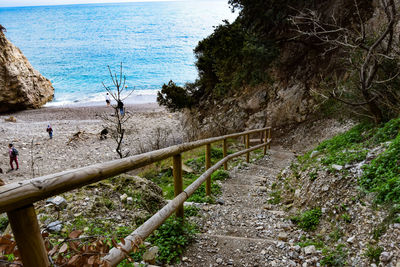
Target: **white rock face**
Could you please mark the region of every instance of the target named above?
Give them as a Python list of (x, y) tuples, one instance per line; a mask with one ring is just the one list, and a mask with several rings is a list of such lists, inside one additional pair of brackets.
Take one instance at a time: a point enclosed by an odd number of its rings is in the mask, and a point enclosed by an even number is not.
[(19, 110), (31, 108), (38, 108), (47, 102), (53, 99), (54, 89), (50, 81), (44, 77), (36, 70), (32, 66), (23, 54), (21, 50), (8, 41), (3, 32), (0, 30), (0, 112), (3, 112)]

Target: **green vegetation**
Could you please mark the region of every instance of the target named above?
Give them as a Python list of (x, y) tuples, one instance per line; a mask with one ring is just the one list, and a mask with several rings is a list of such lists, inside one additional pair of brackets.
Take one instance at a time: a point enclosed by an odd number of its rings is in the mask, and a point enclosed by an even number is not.
[(281, 201), (281, 191), (279, 190), (277, 190), (272, 192), (271, 191), (270, 196), (272, 198), (267, 201), (271, 204), (275, 204), (275, 205), (280, 203)]
[[(165, 165), (169, 166), (166, 168), (159, 168), (155, 167), (142, 173), (142, 176), (152, 181), (160, 186), (166, 199), (174, 199), (174, 182), (172, 169), (168, 163), (162, 163), (161, 166)], [(204, 148), (189, 155), (191, 158), (184, 161), (186, 165), (193, 169), (192, 173), (184, 172), (182, 177), (184, 187), (188, 186), (198, 178), (205, 170), (205, 159)], [(206, 196), (204, 184), (197, 190), (194, 193), (188, 200), (188, 201), (200, 203), (214, 203), (214, 197), (220, 194), (221, 190), (220, 186), (217, 183), (213, 182), (211, 188), (212, 192), (212, 196)], [(211, 164), (213, 165), (223, 158), (223, 152), (221, 148), (215, 146), (211, 148)], [(223, 170), (218, 170), (212, 174), (212, 181), (223, 180), (229, 177), (229, 173)], [(232, 153), (232, 151), (228, 151), (228, 155)]]
[(335, 249), (331, 249), (325, 248), (322, 252), (324, 256), (322, 260), (320, 262), (321, 265), (328, 266), (346, 266), (347, 264), (346, 259), (348, 254), (346, 248), (345, 250), (345, 245), (341, 244), (339, 244)]
[(197, 207), (192, 205), (190, 206), (184, 206), (184, 212), (185, 216), (191, 217), (192, 216), (197, 216), (200, 209)]
[(314, 245), (316, 249), (320, 249), (324, 248), (325, 245), (323, 241), (323, 237), (319, 235), (317, 235), (315, 239), (309, 239), (304, 236), (301, 237), (301, 242), (297, 243), (300, 247), (305, 247), (309, 246)]
[(170, 264), (178, 261), (183, 252), (185, 247), (192, 241), (197, 230), (195, 225), (185, 220), (182, 220), (177, 218), (171, 217), (165, 221), (163, 225), (161, 225), (155, 233), (148, 238), (148, 241), (155, 245), (159, 247), (159, 252), (157, 260), (165, 264)]
[(343, 233), (341, 229), (339, 228), (335, 228), (329, 235), (329, 237), (332, 241), (337, 242), (343, 235)]
[[(343, 166), (360, 162), (365, 159), (369, 150), (378, 146), (386, 146), (386, 150), (380, 154), (368, 164), (364, 165), (364, 173), (359, 180), (360, 185), (369, 192), (376, 192), (376, 199), (378, 203), (400, 203), (400, 166), (399, 162), (400, 154), (400, 117), (390, 121), (377, 127), (370, 123), (361, 123), (344, 133), (338, 135), (321, 143), (315, 150), (321, 152), (319, 163), (316, 158), (310, 158), (311, 151), (298, 158), (301, 165), (301, 171), (313, 169), (309, 172), (309, 176), (312, 181), (316, 178), (316, 170), (321, 165), (326, 166), (328, 170), (336, 172), (331, 166), (335, 164)], [(346, 176), (348, 171), (344, 169), (340, 171)], [(291, 167), (293, 171), (298, 173), (298, 168)], [(390, 142), (385, 145), (384, 142)], [(342, 218), (346, 221), (347, 218)]]
[(216, 27), (211, 35), (200, 41), (194, 51), (196, 58), (195, 64), (198, 70), (199, 77), (195, 82), (186, 84), (182, 87), (177, 86), (171, 81), (164, 86), (158, 97), (158, 102), (171, 110), (176, 110), (197, 105), (201, 100), (206, 98), (219, 99), (232, 94), (247, 85), (253, 86), (262, 83), (267, 83), (271, 81), (268, 71), (280, 54), (279, 46), (282, 38), (276, 36), (287, 28), (288, 24), (287, 19), (290, 14), (294, 14), (296, 8), (300, 8), (310, 0), (284, 0), (280, 1), (274, 0), (232, 0), (228, 2), (233, 9), (240, 9), (239, 17), (232, 23), (225, 21), (220, 25)]
[(228, 179), (229, 177), (229, 172), (228, 172), (224, 170), (217, 170), (217, 171), (213, 173), (211, 177), (213, 181), (220, 180), (222, 181)]
[(352, 219), (350, 215), (347, 213), (343, 213), (341, 217), (343, 221), (347, 223), (351, 223)]
[(385, 151), (376, 158), (368, 165), (364, 169), (364, 175), (361, 177), (360, 182), (367, 190), (377, 193), (377, 199), (379, 203), (388, 202), (400, 203), (400, 166), (399, 162), (400, 156), (400, 135), (398, 135), (389, 146), (386, 151)]
[(300, 228), (307, 231), (311, 231), (315, 230), (320, 221), (321, 215), (322, 217), (322, 212), (320, 208), (316, 208), (303, 212), (304, 213), (297, 215), (299, 216), (294, 216), (290, 218), (293, 222), (294, 223)]
[(2, 217), (0, 217), (0, 232), (3, 232), (6, 228), (8, 224), (8, 217), (6, 216)]
[(369, 259), (371, 263), (374, 263), (378, 265), (380, 260), (379, 261), (380, 256), (384, 249), (382, 247), (375, 245), (368, 245), (367, 250), (364, 255), (365, 256)]

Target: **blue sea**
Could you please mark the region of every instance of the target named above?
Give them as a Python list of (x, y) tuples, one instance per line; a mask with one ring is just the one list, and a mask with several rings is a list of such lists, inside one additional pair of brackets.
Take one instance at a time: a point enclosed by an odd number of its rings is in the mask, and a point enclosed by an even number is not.
[(198, 42), (213, 32), (213, 27), (219, 25), (225, 18), (231, 22), (235, 19), (236, 14), (232, 14), (226, 1), (202, 1), (163, 2), (142, 2), (111, 4), (96, 4), (0, 8), (0, 24), (7, 29), (6, 36), (15, 45), (20, 48), (31, 64), (53, 83), (55, 90), (55, 100), (49, 105), (62, 105), (74, 103), (86, 103), (103, 101), (105, 92), (102, 82), (108, 85), (112, 84), (107, 67), (108, 64), (114, 72), (118, 73), (121, 61), (129, 90), (135, 89), (132, 103), (154, 102), (156, 93), (163, 84), (171, 80), (180, 85), (198, 78), (193, 51)]

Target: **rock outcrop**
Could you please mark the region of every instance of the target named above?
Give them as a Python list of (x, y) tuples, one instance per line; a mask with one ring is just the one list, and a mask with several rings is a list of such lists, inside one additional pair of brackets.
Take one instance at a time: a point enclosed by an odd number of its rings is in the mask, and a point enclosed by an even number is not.
[(50, 81), (44, 77), (36, 70), (32, 66), (23, 54), (20, 49), (15, 46), (5, 37), (4, 33), (0, 29), (0, 112), (14, 111), (32, 108), (39, 108), (47, 102), (53, 99), (54, 89)]

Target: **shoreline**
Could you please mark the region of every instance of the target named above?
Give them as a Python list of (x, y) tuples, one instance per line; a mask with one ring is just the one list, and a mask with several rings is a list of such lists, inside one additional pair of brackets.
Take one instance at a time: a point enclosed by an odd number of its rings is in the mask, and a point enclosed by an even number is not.
[[(60, 101), (54, 100), (45, 104), (43, 107), (79, 107), (100, 106), (105, 105), (105, 99), (106, 91), (101, 93), (97, 93), (86, 97), (81, 100), (64, 100)], [(136, 90), (130, 95), (126, 98), (122, 97), (122, 99), (125, 105), (152, 104), (157, 104), (157, 93), (161, 90), (155, 89), (153, 90)], [(111, 99), (111, 104), (116, 104), (114, 99)]]

